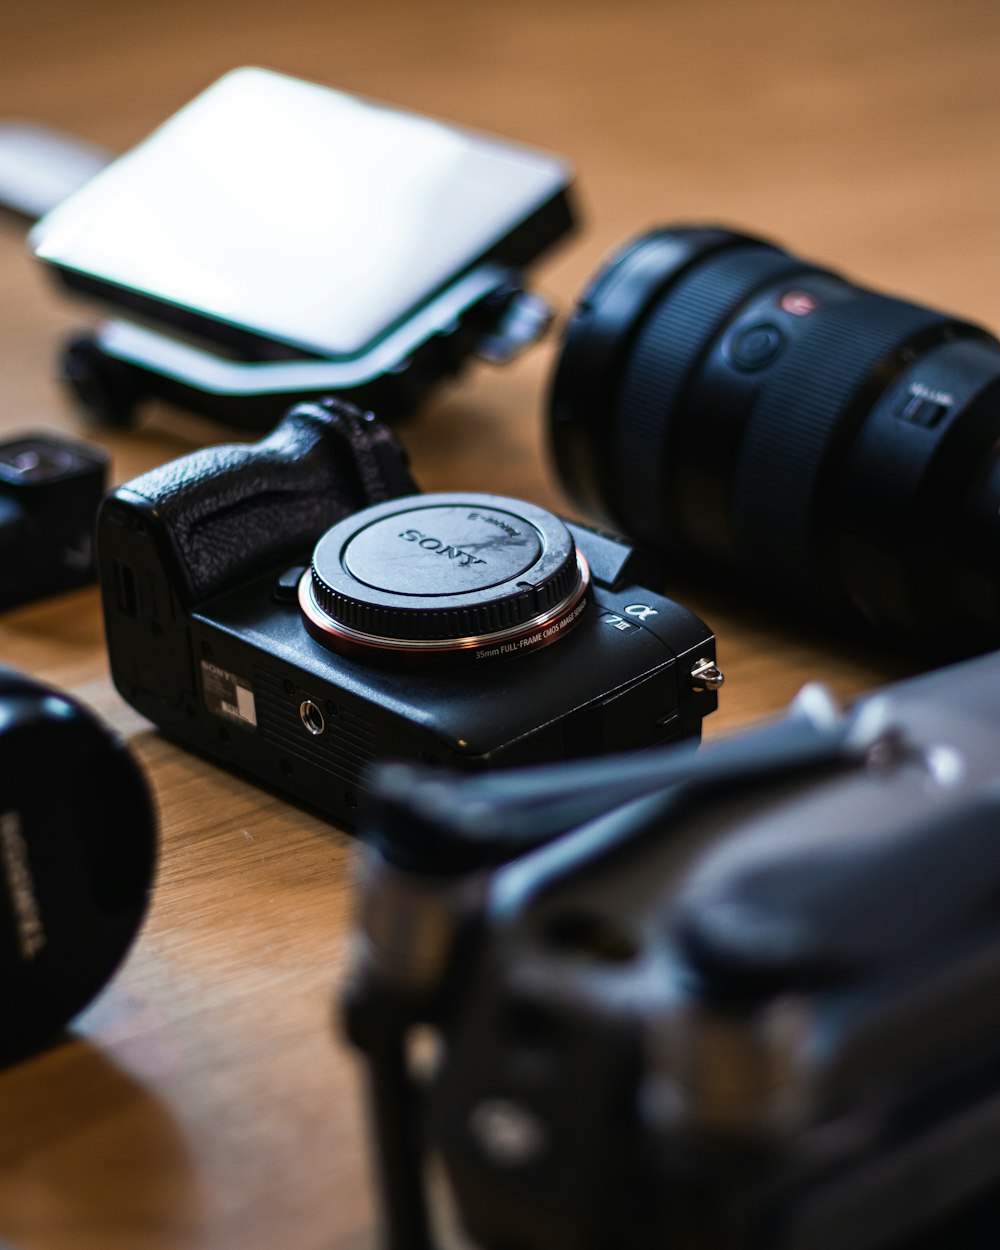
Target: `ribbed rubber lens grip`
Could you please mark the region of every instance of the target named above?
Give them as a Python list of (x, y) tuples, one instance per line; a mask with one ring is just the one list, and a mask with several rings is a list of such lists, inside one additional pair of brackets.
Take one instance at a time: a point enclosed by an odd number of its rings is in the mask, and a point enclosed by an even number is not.
[(819, 573), (816, 539), (821, 503), (822, 480), (836, 463), (838, 449), (850, 444), (866, 414), (877, 384), (885, 384), (879, 372), (892, 370), (907, 344), (960, 323), (940, 312), (861, 290), (854, 300), (818, 311), (799, 342), (779, 360), (762, 388), (747, 426), (733, 486), (731, 523), (745, 570), (810, 591)]
[(638, 539), (659, 545), (668, 529), (666, 501), (669, 490), (670, 454), (682, 393), (723, 325), (758, 288), (786, 273), (801, 272), (803, 262), (764, 243), (729, 248), (682, 275), (640, 329), (624, 371), (616, 409), (612, 480), (617, 488), (616, 510), (626, 523), (627, 531)]

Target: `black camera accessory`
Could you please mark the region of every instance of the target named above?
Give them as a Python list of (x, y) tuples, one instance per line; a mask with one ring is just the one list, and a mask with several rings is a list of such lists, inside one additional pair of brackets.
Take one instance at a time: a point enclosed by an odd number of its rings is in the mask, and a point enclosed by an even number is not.
[(1000, 642), (1000, 580), (997, 576), (1000, 413), (1000, 345), (990, 333), (953, 316), (862, 288), (758, 238), (712, 227), (675, 226), (651, 231), (619, 249), (585, 289), (565, 336), (550, 398), (552, 447), (562, 480), (578, 505), (661, 552), (742, 575), (824, 611), (863, 617), (884, 629), (927, 638), (951, 627), (967, 646), (975, 635), (987, 646)]
[(5, 1001), (0, 1033), (0, 1062), (7, 1062), (44, 1043), (97, 995), (124, 957), (143, 919), (154, 872), (156, 833), (155, 809), (142, 772), (124, 745), (78, 703), (55, 690), (5, 668), (0, 669), (0, 990)]
[(383, 769), (363, 835), (361, 940), (345, 999), (347, 1032), (368, 1059), (374, 1130), (389, 1250), (429, 1250), (433, 1245), (425, 1189), (427, 1158), (442, 1161), (462, 1223), (476, 1244), (546, 1250), (592, 1246), (804, 1250), (848, 1245), (866, 1250), (911, 1247), (914, 1233), (938, 1230), (937, 1244), (968, 1244), (946, 1235), (985, 1196), (993, 1245), (1000, 1217), (995, 1197), (1000, 1176), (1000, 943), (997, 748), (1000, 658), (990, 656), (877, 692), (843, 714), (821, 688), (807, 688), (784, 718), (706, 745), (465, 780), (400, 765)]
[(590, 578), (588, 565), (565, 524), (545, 510), (519, 500), (477, 493), (438, 494), (400, 503), (392, 500), (334, 525), (315, 547), (310, 572), (301, 579), (300, 602), (308, 631), (318, 641), (338, 651), (413, 657), (493, 658), (532, 650), (555, 643), (582, 615)]
[(95, 579), (93, 535), (98, 507), (106, 489), (108, 455), (102, 448), (42, 432), (29, 432), (0, 443), (0, 610), (88, 583)]
[(95, 297), (161, 328), (114, 322), (70, 344), (64, 358), (65, 375), (85, 404), (107, 420), (126, 424), (140, 399), (156, 395), (246, 428), (267, 429), (292, 402), (335, 392), (390, 416), (413, 407), (433, 384), (457, 371), (471, 353), (502, 363), (541, 336), (552, 317), (547, 303), (523, 290), (521, 271), (572, 227), (568, 169), (564, 161), (542, 152), (257, 68), (241, 68), (224, 76), (142, 142), (51, 209), (31, 233), (35, 252), (69, 291)]
[(298, 407), (259, 445), (205, 449), (117, 488), (102, 505), (97, 539), (111, 673), (122, 696), (173, 737), (327, 812), (342, 825), (353, 826), (373, 762), (389, 758), (477, 769), (630, 749), (700, 733), (702, 718), (715, 708), (722, 676), (715, 663), (714, 637), (701, 620), (654, 590), (657, 570), (633, 547), (518, 500), (474, 493), (418, 495), (393, 435), (375, 419), (334, 400)]

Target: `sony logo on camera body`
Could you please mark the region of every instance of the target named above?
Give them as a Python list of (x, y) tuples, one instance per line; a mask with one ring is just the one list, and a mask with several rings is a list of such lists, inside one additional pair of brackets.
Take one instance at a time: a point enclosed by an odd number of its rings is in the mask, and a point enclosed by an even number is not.
[(462, 567), (487, 563), (484, 559), (460, 548), (414, 529), (409, 529), (401, 532), (398, 536), (406, 541), (417, 543), (422, 549), (430, 551), (453, 560), (457, 559)]

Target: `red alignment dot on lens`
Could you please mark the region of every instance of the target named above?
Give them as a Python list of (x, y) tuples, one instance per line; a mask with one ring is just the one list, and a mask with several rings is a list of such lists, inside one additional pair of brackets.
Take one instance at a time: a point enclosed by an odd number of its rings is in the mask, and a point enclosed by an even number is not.
[(796, 316), (804, 316), (816, 310), (819, 302), (816, 298), (807, 292), (793, 290), (785, 293), (779, 301), (779, 305), (782, 310)]

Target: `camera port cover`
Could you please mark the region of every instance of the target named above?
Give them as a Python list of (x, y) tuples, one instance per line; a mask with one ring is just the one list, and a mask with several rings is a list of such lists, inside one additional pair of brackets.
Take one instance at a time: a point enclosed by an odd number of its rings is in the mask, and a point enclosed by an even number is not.
[(311, 568), (300, 582), (299, 599), (307, 629), (314, 638), (337, 651), (369, 650), (413, 655), (467, 654), (478, 658), (519, 653), (556, 641), (583, 613), (590, 573), (566, 526), (548, 511), (517, 499), (478, 493), (439, 493), (394, 500), (373, 506), (333, 526), (316, 545)]

